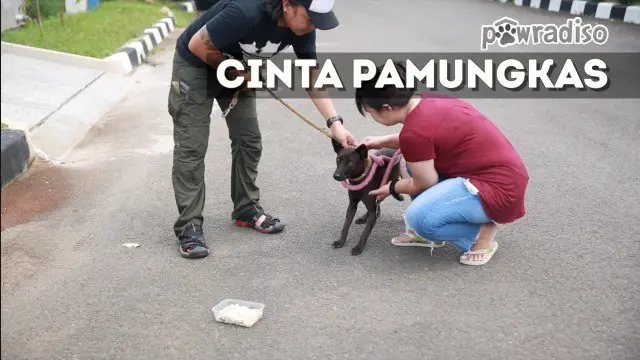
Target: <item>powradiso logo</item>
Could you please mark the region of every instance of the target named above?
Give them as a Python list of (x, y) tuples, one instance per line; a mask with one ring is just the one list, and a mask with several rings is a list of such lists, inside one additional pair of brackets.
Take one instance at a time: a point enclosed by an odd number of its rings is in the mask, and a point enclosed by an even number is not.
[(497, 43), (500, 47), (504, 48), (518, 44), (535, 45), (540, 44), (585, 45), (591, 43), (601, 45), (607, 42), (609, 34), (608, 28), (603, 25), (595, 25), (588, 24), (582, 25), (582, 20), (577, 17), (573, 19), (568, 19), (566, 23), (560, 26), (553, 24), (538, 24), (522, 25), (516, 20), (507, 17), (503, 17), (491, 25), (482, 25), (481, 50), (487, 50), (488, 46)]

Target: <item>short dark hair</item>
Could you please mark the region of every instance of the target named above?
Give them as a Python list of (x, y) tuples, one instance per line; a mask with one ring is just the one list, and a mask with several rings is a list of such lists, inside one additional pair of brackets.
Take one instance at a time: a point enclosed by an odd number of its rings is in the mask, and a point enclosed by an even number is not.
[[(273, 20), (278, 20), (283, 14), (283, 0), (262, 0), (263, 7)], [(294, 6), (299, 5), (297, 0), (288, 0), (291, 5)]]
[[(376, 88), (375, 86), (385, 65), (382, 65), (376, 68), (374, 77), (369, 80), (363, 81), (361, 87), (355, 90), (355, 100), (358, 111), (364, 116), (364, 106), (366, 105), (376, 110), (380, 110), (385, 103), (393, 107), (402, 107), (408, 104), (409, 100), (414, 96), (415, 88), (403, 87), (400, 88), (394, 85), (389, 84), (385, 85), (381, 88)], [(401, 62), (393, 62), (395, 68), (403, 84), (406, 84), (406, 68)]]

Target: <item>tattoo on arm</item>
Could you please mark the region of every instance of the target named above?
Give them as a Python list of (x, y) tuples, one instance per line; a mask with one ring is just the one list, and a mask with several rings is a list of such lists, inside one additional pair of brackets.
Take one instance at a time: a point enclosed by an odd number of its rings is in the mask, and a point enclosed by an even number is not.
[(205, 25), (198, 31), (197, 35), (204, 44), (204, 50), (202, 54), (198, 54), (207, 64), (215, 68), (225, 59), (221, 51), (214, 46), (211, 40)]

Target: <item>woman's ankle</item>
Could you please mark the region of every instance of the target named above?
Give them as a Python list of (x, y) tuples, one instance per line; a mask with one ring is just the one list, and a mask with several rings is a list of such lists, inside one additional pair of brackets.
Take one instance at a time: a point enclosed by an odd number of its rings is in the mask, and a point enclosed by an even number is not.
[(472, 244), (471, 250), (487, 249), (493, 247), (493, 242), (496, 236), (498, 228), (494, 222), (489, 222), (491, 223), (486, 223), (481, 225), (479, 233), (477, 238), (473, 245)]

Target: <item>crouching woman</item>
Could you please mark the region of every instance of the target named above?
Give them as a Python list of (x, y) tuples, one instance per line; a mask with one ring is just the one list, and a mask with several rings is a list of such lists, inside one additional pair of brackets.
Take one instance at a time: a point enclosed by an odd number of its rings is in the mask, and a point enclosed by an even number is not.
[[(390, 183), (372, 192), (381, 201), (393, 193), (411, 195), (412, 201), (405, 213), (406, 232), (391, 241), (398, 246), (423, 246), (438, 247), (449, 241), (461, 251), (460, 262), (467, 265), (483, 265), (489, 261), (498, 248), (496, 240), (497, 224), (512, 223), (525, 215), (525, 193), (529, 178), (525, 165), (512, 144), (490, 120), (469, 104), (459, 99), (425, 94), (415, 97), (414, 91), (389, 85), (382, 88), (375, 88), (378, 75), (356, 90), (356, 105), (363, 116), (368, 112), (376, 122), (386, 126), (402, 125), (399, 133), (386, 136), (367, 137), (363, 142), (371, 149), (387, 147), (401, 150), (407, 169), (402, 179)], [(397, 70), (404, 80), (404, 69), (399, 65), (395, 65)]]

